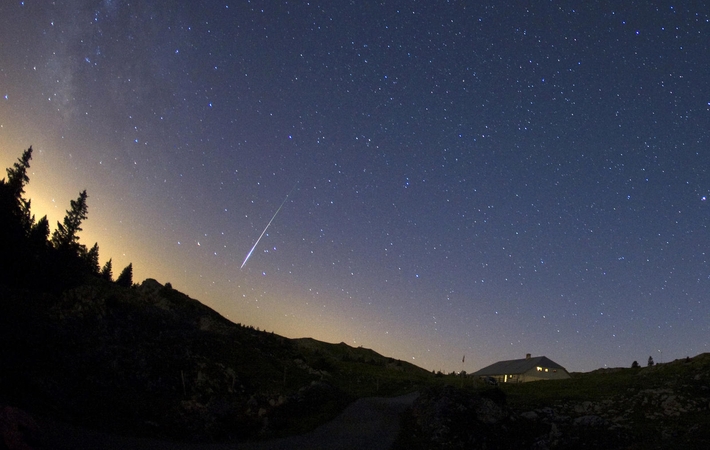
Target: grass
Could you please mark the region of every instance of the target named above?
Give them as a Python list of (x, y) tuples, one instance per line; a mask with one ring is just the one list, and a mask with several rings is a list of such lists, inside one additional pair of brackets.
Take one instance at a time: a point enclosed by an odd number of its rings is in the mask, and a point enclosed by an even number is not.
[(599, 401), (623, 394), (637, 383), (630, 369), (616, 372), (598, 373), (590, 376), (586, 374), (575, 374), (571, 379), (515, 384), (501, 384), (501, 388), (507, 395), (508, 402), (512, 407), (522, 410), (551, 406), (556, 403), (565, 402)]

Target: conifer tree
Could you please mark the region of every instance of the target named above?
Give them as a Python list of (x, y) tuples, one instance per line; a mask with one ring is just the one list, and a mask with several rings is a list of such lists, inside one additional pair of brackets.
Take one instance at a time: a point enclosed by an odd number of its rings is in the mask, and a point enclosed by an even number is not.
[(23, 198), (24, 189), (29, 180), (28, 170), (33, 148), (29, 147), (12, 167), (7, 169), (7, 179), (0, 180), (0, 284), (15, 285), (21, 285), (28, 279), (28, 272), (35, 267), (34, 260), (29, 256), (27, 239), (33, 226), (33, 218), (30, 213), (30, 201)]
[(93, 247), (86, 253), (85, 258), (86, 263), (88, 268), (92, 274), (99, 275), (100, 271), (99, 256), (99, 250), (98, 243), (95, 243)]
[(47, 245), (50, 232), (49, 227), (47, 216), (46, 215), (35, 223), (30, 230), (29, 239), (31, 246), (36, 249), (46, 247)]
[[(9, 178), (0, 180), (0, 214), (4, 223), (2, 225), (6, 232), (20, 234), (25, 238), (29, 233), (30, 229), (33, 224), (33, 219), (30, 214), (30, 201), (23, 198), (24, 188), (29, 181), (28, 170), (30, 165), (29, 162), (32, 157), (32, 147), (29, 147), (12, 167), (5, 170)], [(15, 236), (16, 239), (21, 236)]]
[(131, 287), (133, 282), (132, 281), (132, 263), (128, 263), (130, 264), (124, 268), (115, 282), (120, 286), (127, 287)]
[(12, 168), (6, 169), (8, 176), (7, 182), (5, 182), (14, 198), (19, 201), (24, 193), (24, 187), (29, 181), (29, 177), (26, 170), (29, 168), (29, 162), (32, 158), (32, 147), (30, 146), (27, 150), (26, 149), (16, 163), (14, 163)]
[(64, 219), (63, 223), (57, 223), (57, 228), (52, 236), (52, 243), (55, 248), (62, 250), (74, 250), (78, 256), (81, 248), (78, 242), (79, 238), (77, 233), (82, 231), (81, 224), (88, 216), (88, 206), (86, 200), (88, 196), (86, 190), (82, 191), (77, 199), (70, 202), (70, 210), (66, 210), (67, 214)]
[(101, 271), (100, 276), (104, 279), (108, 281), (112, 281), (112, 259), (109, 259), (105, 264)]

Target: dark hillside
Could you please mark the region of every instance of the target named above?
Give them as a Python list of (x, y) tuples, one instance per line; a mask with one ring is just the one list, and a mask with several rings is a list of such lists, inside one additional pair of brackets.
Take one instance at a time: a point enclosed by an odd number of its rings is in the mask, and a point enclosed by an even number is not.
[(246, 439), (301, 432), (334, 416), (351, 401), (362, 395), (392, 395), (414, 390), (432, 376), (426, 371), (361, 348), (356, 349), (343, 344), (328, 344), (309, 339), (291, 340), (277, 335), (234, 324), (194, 299), (150, 279), (131, 289), (98, 279), (91, 279), (85, 284), (58, 295), (4, 289), (0, 306), (0, 338), (4, 344), (0, 353), (0, 403), (13, 405), (33, 412), (108, 431), (194, 441)]

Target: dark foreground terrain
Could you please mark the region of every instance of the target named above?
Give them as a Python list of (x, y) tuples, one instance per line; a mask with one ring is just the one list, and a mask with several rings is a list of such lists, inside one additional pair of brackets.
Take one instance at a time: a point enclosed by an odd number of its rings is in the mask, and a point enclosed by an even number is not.
[(509, 448), (561, 449), (590, 448), (710, 448), (710, 353), (647, 368), (598, 370), (563, 380), (491, 387), (471, 378), (436, 374), (366, 349), (305, 339), (290, 339), (228, 321), (199, 302), (151, 279), (138, 286), (122, 287), (92, 277), (78, 287), (55, 294), (3, 288), (0, 297), (0, 449), (82, 448), (355, 448), (388, 448), (391, 444), (400, 449)]
[(590, 373), (574, 374), (572, 379), (500, 386), (500, 389), (459, 389), (452, 386), (436, 386), (425, 389), (404, 418), (403, 428), (397, 448), (406, 449), (456, 449), (461, 448), (484, 449), (530, 448), (537, 449), (710, 449), (710, 354), (705, 354), (647, 368), (598, 370)]
[(407, 363), (382, 356), (373, 351), (340, 344), (329, 344), (309, 339), (291, 339), (230, 322), (211, 309), (177, 291), (151, 280), (127, 289), (98, 279), (88, 279), (87, 283), (59, 294), (4, 289), (0, 294), (0, 404), (8, 411), (0, 417), (1, 430), (23, 425), (25, 416), (46, 418), (111, 434), (138, 436), (184, 442), (241, 442), (270, 439), (306, 432), (338, 415), (350, 403), (361, 397), (400, 395), (418, 390), (433, 376), (429, 372)]
[(110, 434), (57, 422), (51, 419), (41, 418), (39, 422), (33, 419), (35, 428), (32, 434), (33, 448), (43, 448), (55, 450), (73, 450), (79, 448), (86, 448), (108, 450), (224, 450), (228, 449), (249, 450), (288, 450), (297, 449), (320, 450), (386, 450), (390, 448), (398, 436), (400, 428), (400, 416), (405, 409), (410, 406), (418, 394), (414, 393), (397, 397), (379, 397), (358, 399), (347, 407), (339, 416), (310, 432), (300, 435), (261, 441), (242, 443), (186, 443), (153, 438), (145, 438)]

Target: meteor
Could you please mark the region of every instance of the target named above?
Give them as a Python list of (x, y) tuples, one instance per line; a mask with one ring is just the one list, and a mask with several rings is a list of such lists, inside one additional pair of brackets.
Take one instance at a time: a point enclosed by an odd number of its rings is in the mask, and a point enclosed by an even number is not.
[(259, 237), (256, 241), (251, 249), (246, 256), (240, 268), (240, 271), (244, 267), (250, 257), (261, 239), (264, 235), (276, 216), (284, 205), (288, 198), (296, 187), (298, 183), (297, 182), (287, 195), (279, 207), (276, 211)]

